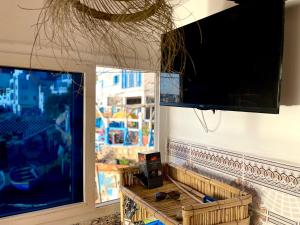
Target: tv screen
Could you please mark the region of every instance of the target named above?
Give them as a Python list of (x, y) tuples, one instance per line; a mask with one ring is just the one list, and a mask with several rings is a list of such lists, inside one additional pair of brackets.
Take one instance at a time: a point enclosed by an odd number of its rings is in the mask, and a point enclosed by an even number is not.
[[(185, 46), (187, 52), (185, 64), (181, 54), (177, 55), (173, 64), (174, 72), (162, 71), (160, 79), (160, 105), (200, 108), (198, 109), (213, 109), (270, 113), (279, 113), (279, 104), (284, 24), (284, 1), (276, 0), (271, 2), (247, 3), (241, 4), (182, 27), (172, 32), (182, 32)], [(162, 58), (168, 54), (168, 49), (162, 49)]]
[(83, 88), (83, 74), (75, 73), (8, 67), (0, 66), (0, 200), (0, 217), (8, 216), (83, 201)]

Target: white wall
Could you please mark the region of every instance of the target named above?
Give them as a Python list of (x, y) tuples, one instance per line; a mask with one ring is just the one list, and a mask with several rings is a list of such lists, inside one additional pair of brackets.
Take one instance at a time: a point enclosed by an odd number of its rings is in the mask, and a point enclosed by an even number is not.
[[(239, 152), (243, 152), (269, 159), (273, 159), (279, 161), (291, 162), (293, 164), (300, 164), (300, 115), (300, 66), (299, 62), (300, 58), (300, 1), (289, 1), (286, 10), (285, 40), (282, 91), (281, 99), (280, 114), (278, 115), (225, 111), (221, 112), (217, 111), (215, 115), (211, 112), (204, 112), (207, 123), (210, 129), (217, 128), (215, 132), (205, 133), (194, 112), (193, 109), (181, 108), (162, 107), (161, 114), (167, 120), (161, 120), (161, 127), (168, 127), (167, 136), (179, 139), (188, 140), (220, 147), (224, 147)], [(182, 7), (177, 9), (177, 14), (183, 18), (193, 12), (193, 16), (179, 22), (181, 25), (206, 16), (226, 8), (232, 5), (229, 1), (211, 0), (203, 1), (191, 0), (184, 4), (186, 8)], [(161, 148), (165, 147), (162, 142)], [(166, 140), (166, 137), (160, 139)]]
[[(38, 50), (38, 57), (33, 57), (32, 67), (36, 68), (57, 70), (66, 69), (64, 70), (83, 72), (85, 73), (85, 85), (89, 88), (85, 88), (85, 113), (84, 152), (85, 150), (84, 161), (85, 166), (84, 177), (85, 202), (81, 204), (76, 204), (72, 206), (64, 206), (48, 210), (43, 210), (38, 212), (28, 213), (22, 215), (0, 219), (0, 225), (49, 224), (57, 224), (62, 225), (75, 223), (113, 213), (119, 210), (118, 204), (114, 204), (100, 209), (95, 209), (95, 200), (94, 151), (94, 128), (95, 114), (94, 110), (95, 100), (95, 75), (96, 65), (116, 66), (110, 56), (106, 54), (94, 56), (84, 53), (84, 61), (76, 60), (71, 60), (65, 55), (61, 55), (55, 50), (58, 54), (55, 58), (51, 49), (44, 46)], [(26, 67), (30, 67), (30, 55), (34, 37), (34, 29), (33, 25), (36, 23), (39, 11), (37, 10), (22, 10), (19, 6), (33, 9), (37, 9), (41, 7), (43, 0), (29, 0), (25, 1), (19, 0), (1, 1), (0, 14), (0, 65), (7, 66)], [(149, 69), (149, 63), (141, 59), (137, 65), (135, 60), (129, 56), (127, 66), (132, 68)]]
[[(161, 107), (160, 116), (160, 135), (160, 148), (165, 150), (168, 137), (172, 139), (169, 147), (170, 161), (177, 163), (191, 166), (197, 168), (199, 172), (234, 185), (238, 184), (242, 188), (250, 192), (253, 197), (251, 224), (300, 224), (300, 216), (299, 211), (300, 207), (299, 188), (293, 189), (292, 185), (272, 179), (268, 186), (269, 179), (263, 176), (254, 175), (243, 168), (230, 173), (231, 169), (227, 167), (225, 161), (232, 161), (249, 167), (251, 165), (262, 171), (271, 170), (275, 173), (281, 173), (282, 177), (295, 176), (299, 181), (300, 162), (300, 59), (300, 0), (289, 0), (286, 7), (283, 73), (280, 114), (265, 114), (227, 111), (218, 111), (214, 114), (210, 111), (203, 111), (209, 128), (215, 132), (205, 133), (193, 110), (187, 108)], [(186, 24), (231, 6), (228, 1), (216, 0), (188, 0), (185, 5), (187, 9), (178, 8), (177, 15), (187, 16), (189, 11), (194, 12), (194, 17), (180, 21), (179, 25)], [(217, 158), (225, 163), (212, 162)], [(201, 112), (197, 111), (200, 118)], [(237, 152), (242, 154), (232, 153)]]
[[(1, 1), (0, 14), (0, 26), (1, 30), (0, 35), (0, 51), (3, 53), (14, 53), (20, 55), (25, 55), (32, 51), (36, 29), (36, 25), (40, 11), (39, 9), (43, 6), (43, 0), (28, 0), (24, 1), (20, 0)], [(69, 55), (65, 51), (63, 55), (61, 52), (60, 46), (55, 46), (55, 48), (48, 48), (51, 46), (48, 41), (44, 36), (43, 30), (41, 33), (41, 37), (34, 52), (40, 56), (53, 57), (55, 55), (61, 58), (68, 58), (73, 57), (80, 63), (88, 61), (98, 65), (110, 66), (114, 67), (118, 66), (119, 67), (138, 69), (150, 70), (159, 65), (153, 63), (157, 62), (158, 52), (157, 50), (160, 46), (150, 46), (154, 48), (147, 49), (144, 44), (139, 43), (133, 39), (126, 38), (126, 40), (136, 47), (136, 51), (134, 52), (129, 49), (121, 54), (126, 55), (126, 62), (121, 65), (117, 65), (113, 57), (102, 49), (96, 49), (87, 42), (78, 37), (79, 40), (76, 44), (80, 51), (80, 56), (82, 61), (79, 60), (77, 52)], [(153, 56), (152, 58), (153, 64), (149, 65), (149, 55)], [(62, 68), (66, 63), (58, 62)], [(96, 55), (91, 55), (92, 49), (94, 53), (100, 53)], [(26, 67), (30, 66), (28, 59)]]

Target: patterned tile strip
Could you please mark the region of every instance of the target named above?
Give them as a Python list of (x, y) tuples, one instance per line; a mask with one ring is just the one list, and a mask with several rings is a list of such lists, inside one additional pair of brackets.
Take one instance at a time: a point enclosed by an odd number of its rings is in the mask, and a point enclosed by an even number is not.
[(274, 221), (274, 220), (278, 221), (282, 224), (297, 225), (297, 222), (289, 219), (280, 215), (277, 214), (270, 211), (268, 211), (269, 218), (268, 220)]
[(276, 225), (286, 225), (278, 221), (271, 218), (269, 218), (268, 221), (269, 222)]
[(279, 191), (298, 197), (300, 197), (300, 167), (295, 166), (271, 161), (238, 153), (232, 152), (214, 147), (201, 145), (202, 144), (195, 144), (187, 143), (183, 141), (174, 139), (169, 139), (168, 149), (169, 155), (175, 157), (194, 163), (194, 164), (203, 166), (237, 177), (243, 176), (245, 180)]

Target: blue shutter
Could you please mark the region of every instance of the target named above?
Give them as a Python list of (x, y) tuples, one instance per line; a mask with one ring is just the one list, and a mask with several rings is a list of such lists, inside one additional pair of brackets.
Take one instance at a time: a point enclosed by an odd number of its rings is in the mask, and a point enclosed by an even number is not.
[(125, 89), (126, 87), (126, 73), (123, 69), (122, 71), (122, 88)]
[(140, 71), (137, 73), (137, 86), (140, 87), (142, 86), (142, 75)]
[(119, 83), (119, 76), (117, 75), (115, 75), (113, 79), (113, 84), (116, 85)]
[(130, 75), (129, 80), (129, 87), (132, 87), (130, 88), (134, 87), (134, 73), (132, 70), (129, 75)]
[(126, 88), (129, 88), (129, 73), (126, 69)]

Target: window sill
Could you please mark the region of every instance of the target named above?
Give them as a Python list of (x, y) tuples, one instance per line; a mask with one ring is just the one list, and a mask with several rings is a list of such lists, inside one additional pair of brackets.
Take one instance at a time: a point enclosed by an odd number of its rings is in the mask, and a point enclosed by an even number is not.
[(115, 199), (117, 200), (113, 200), (97, 204), (96, 203), (96, 208), (100, 208), (108, 206), (115, 204), (119, 204), (120, 203), (120, 199)]
[(76, 204), (68, 206), (58, 207), (51, 209), (43, 210), (36, 212), (28, 213), (4, 218), (0, 219), (1, 225), (25, 225), (23, 224), (37, 225), (41, 224), (46, 225), (68, 225), (90, 220), (104, 216), (110, 215), (119, 212), (119, 200), (116, 200), (105, 203), (99, 204), (95, 209), (95, 205), (91, 206), (85, 203)]

